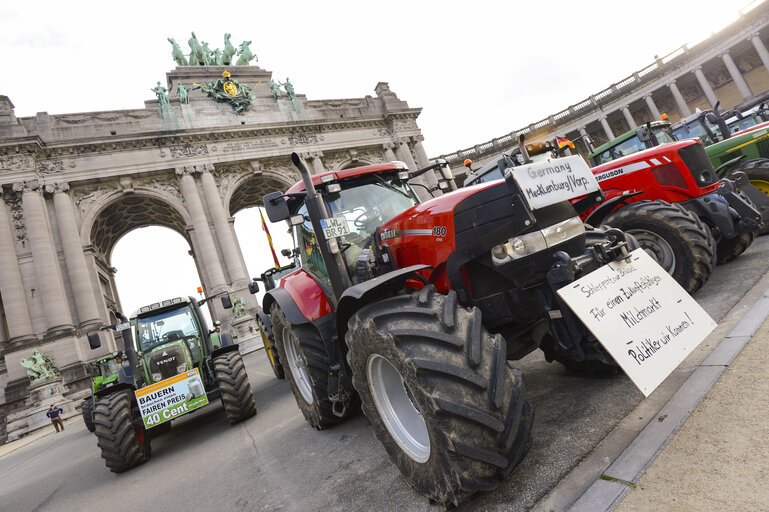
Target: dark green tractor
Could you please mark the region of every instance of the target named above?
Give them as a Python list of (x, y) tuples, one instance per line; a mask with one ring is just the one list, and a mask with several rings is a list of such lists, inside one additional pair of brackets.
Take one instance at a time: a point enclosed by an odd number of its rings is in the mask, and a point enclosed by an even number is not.
[(95, 426), (93, 418), (93, 411), (97, 398), (97, 391), (107, 388), (120, 383), (133, 383), (133, 373), (126, 355), (124, 351), (117, 351), (100, 358), (88, 365), (87, 370), (91, 378), (91, 395), (84, 398), (82, 402), (81, 412), (87, 429), (91, 432), (95, 432)]
[[(219, 322), (209, 330), (199, 308), (211, 298), (200, 300), (179, 297), (142, 307), (127, 320), (122, 316), (122, 323), (101, 327), (120, 332), (132, 379), (94, 390), (93, 419), (97, 443), (107, 466), (112, 472), (123, 472), (148, 460), (150, 456), (150, 441), (152, 437), (169, 430), (171, 421), (207, 405), (210, 400), (220, 399), (230, 425), (242, 421), (256, 414), (253, 392), (240, 354), (229, 333), (220, 331)], [(87, 336), (92, 349), (102, 346), (98, 332)], [(221, 301), (225, 308), (233, 307), (229, 297), (225, 296)]]

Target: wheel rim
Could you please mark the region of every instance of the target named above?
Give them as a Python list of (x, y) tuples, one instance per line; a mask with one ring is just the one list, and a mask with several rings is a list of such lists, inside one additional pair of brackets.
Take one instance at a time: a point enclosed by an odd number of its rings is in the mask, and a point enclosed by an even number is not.
[(261, 331), (261, 335), (267, 356), (271, 366), (275, 367), (275, 362), (273, 353), (272, 348), (266, 335), (262, 329)]
[(301, 396), (308, 404), (312, 404), (314, 399), (313, 397), (311, 383), (303, 357), (301, 355), (301, 351), (298, 340), (293, 332), (288, 326), (283, 329), (283, 342), (288, 361), (287, 361), (297, 387)]
[(367, 373), (369, 384), (374, 400), (375, 406), (389, 433), (403, 451), (416, 462), (423, 463), (428, 460), (430, 453), (430, 442), (426, 424), (420, 411), (398, 370), (386, 359), (382, 355), (372, 354), (369, 358), (367, 364)]
[(634, 236), (637, 240), (641, 248), (657, 261), (657, 262), (667, 273), (672, 275), (675, 270), (676, 264), (675, 254), (668, 242), (657, 234), (646, 230), (628, 230), (627, 232)]
[(753, 179), (749, 182), (763, 193), (767, 195), (769, 195), (769, 182), (763, 180), (759, 180)]

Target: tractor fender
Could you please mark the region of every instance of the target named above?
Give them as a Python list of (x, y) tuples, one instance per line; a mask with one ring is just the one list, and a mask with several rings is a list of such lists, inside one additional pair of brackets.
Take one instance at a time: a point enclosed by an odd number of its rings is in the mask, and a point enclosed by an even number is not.
[[(221, 355), (229, 352), (238, 351), (239, 345), (233, 343), (230, 337), (230, 344), (219, 348), (214, 349), (211, 354), (211, 360)], [(226, 333), (228, 336), (230, 334)]]
[(606, 201), (596, 208), (584, 219), (584, 223), (594, 226), (600, 226), (608, 214), (621, 204), (625, 204), (631, 198), (644, 193), (644, 191), (636, 191), (634, 192), (627, 192)]
[(256, 316), (260, 319), (265, 329), (268, 336), (272, 334), (272, 329), (271, 320), (269, 314), (267, 314), (265, 310), (260, 310), (262, 311), (258, 311)]
[(433, 267), (419, 264), (407, 267), (390, 272), (348, 288), (342, 295), (338, 303), (336, 315), (336, 327), (338, 338), (343, 339), (347, 329), (347, 322), (360, 308), (376, 300), (393, 295), (404, 288), (405, 283), (415, 272)]
[(298, 325), (309, 323), (310, 321), (302, 312), (289, 292), (286, 289), (278, 287), (271, 290), (265, 294), (262, 307), (264, 311), (270, 311), (272, 304), (277, 303), (280, 308), (283, 312), (287, 319), (291, 324)]
[(136, 387), (133, 384), (125, 382), (118, 382), (117, 384), (110, 386), (102, 388), (93, 393), (95, 397), (99, 398), (124, 390), (129, 390), (132, 394), (136, 391)]

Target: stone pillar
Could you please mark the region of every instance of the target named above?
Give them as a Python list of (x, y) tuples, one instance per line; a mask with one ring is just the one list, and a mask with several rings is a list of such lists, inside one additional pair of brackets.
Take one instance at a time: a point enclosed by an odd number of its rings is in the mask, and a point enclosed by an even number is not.
[(46, 323), (48, 332), (64, 331), (74, 329), (73, 322), (67, 306), (67, 297), (63, 286), (57, 254), (52, 239), (44, 201), (37, 182), (14, 183), (14, 189), (22, 192), (22, 200), (24, 217), (33, 258), (38, 287), (45, 314)]
[(583, 137), (587, 136), (587, 132), (585, 128), (586, 127), (581, 127), (577, 129), (582, 137)]
[(94, 291), (91, 284), (92, 282), (84, 254), (79, 231), (75, 215), (74, 206), (67, 192), (69, 185), (65, 183), (52, 186), (55, 213), (58, 220), (60, 235), (67, 269), (77, 309), (80, 325), (88, 327), (102, 324)]
[(392, 143), (386, 143), (382, 146), (385, 152), (385, 157), (387, 161), (393, 161), (398, 160), (393, 150), (396, 144)]
[(653, 119), (657, 120), (661, 119), (661, 115), (656, 105), (653, 100), (651, 94), (644, 97), (644, 99), (651, 114)]
[(669, 89), (675, 100), (679, 111), (682, 117), (686, 117), (692, 114), (687, 104), (682, 95), (677, 87), (675, 80), (674, 80), (668, 84)]
[(321, 159), (323, 155), (322, 152), (312, 152), (310, 155), (311, 163), (313, 171), (313, 174), (319, 174), (323, 173), (327, 171)]
[(430, 165), (430, 161), (422, 144), (424, 137), (420, 135), (418, 136), (412, 137), (414, 151), (416, 156), (416, 162), (420, 168), (426, 167)]
[(637, 125), (633, 118), (628, 106), (626, 106), (621, 109), (624, 116), (630, 128), (630, 129), (634, 129), (638, 126)]
[(760, 58), (764, 67), (769, 73), (769, 52), (764, 44), (760, 38), (758, 34), (753, 34), (750, 39)]
[(600, 118), (600, 122), (609, 141), (613, 140), (615, 137), (610, 127), (606, 117), (605, 116)]
[(745, 100), (752, 98), (753, 94), (744, 78), (728, 52), (726, 52), (720, 56), (724, 63), (740, 93)]
[(32, 338), (33, 330), (29, 314), (29, 310), (15, 249), (15, 243), (11, 228), (10, 218), (5, 201), (2, 196), (2, 187), (0, 187), (0, 270), (0, 287), (10, 341), (20, 341)]
[(714, 92), (702, 70), (701, 67), (697, 67), (694, 71), (696, 78), (712, 108), (718, 101), (718, 100)]
[(406, 139), (396, 141), (396, 152), (398, 159), (406, 163), (409, 169), (409, 170), (413, 171), (419, 169), (408, 146)]
[(222, 247), (222, 254), (231, 282), (237, 287), (246, 286), (249, 280), (247, 273), (240, 260), (238, 247), (224, 208), (214, 177), (206, 166), (203, 170), (201, 178), (205, 199), (212, 217), (217, 238)]
[(202, 265), (205, 269), (210, 281), (207, 296), (227, 290), (227, 285), (216, 248), (196, 185), (192, 173), (197, 172), (197, 169), (185, 167), (176, 169), (176, 173), (180, 176), (180, 185), (183, 196), (191, 217), (193, 227), (199, 246), (196, 251), (197, 256), (201, 258)]

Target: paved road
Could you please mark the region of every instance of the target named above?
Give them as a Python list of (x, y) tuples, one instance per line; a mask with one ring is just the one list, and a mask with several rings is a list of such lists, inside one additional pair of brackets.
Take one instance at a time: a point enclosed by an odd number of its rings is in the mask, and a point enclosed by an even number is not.
[[(146, 464), (118, 476), (106, 470), (92, 435), (76, 422), (62, 434), (52, 434), (0, 457), (0, 509), (20, 512), (84, 509), (120, 511), (154, 509), (301, 511), (314, 510), (438, 510), (410, 489), (392, 465), (362, 415), (327, 431), (316, 432), (303, 419), (285, 382), (274, 379), (262, 351), (245, 356), (259, 411), (256, 417), (230, 428), (218, 403), (174, 423), (173, 432), (153, 440), (153, 458)], [(525, 372), (529, 398), (535, 409), (534, 446), (517, 471), (496, 491), (482, 495), (464, 509), (470, 511), (528, 510), (596, 447), (644, 398), (625, 376), (592, 379), (573, 376), (535, 353), (514, 364)], [(717, 268), (711, 280), (695, 297), (718, 322), (769, 269), (769, 237), (762, 237), (737, 261)]]

